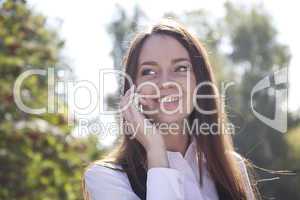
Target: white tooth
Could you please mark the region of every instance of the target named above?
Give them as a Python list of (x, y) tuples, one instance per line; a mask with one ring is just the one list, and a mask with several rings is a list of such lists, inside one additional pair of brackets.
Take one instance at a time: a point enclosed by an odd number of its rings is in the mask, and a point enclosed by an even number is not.
[(179, 97), (177, 96), (166, 96), (164, 97), (160, 99), (159, 98), (159, 102), (164, 102), (162, 103), (167, 102), (173, 102), (179, 100)]

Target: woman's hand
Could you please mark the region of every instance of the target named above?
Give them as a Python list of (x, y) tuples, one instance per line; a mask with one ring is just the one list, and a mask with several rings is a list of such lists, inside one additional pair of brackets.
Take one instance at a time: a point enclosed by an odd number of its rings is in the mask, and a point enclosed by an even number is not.
[[(138, 111), (133, 104), (134, 85), (129, 89), (127, 90), (124, 96), (121, 96), (120, 107), (122, 110), (122, 114), (125, 120), (127, 130), (129, 128), (130, 134), (140, 142), (145, 149), (147, 153), (148, 163), (148, 168), (155, 167), (168, 167), (168, 163), (167, 159), (166, 150), (163, 138), (158, 129), (154, 126), (151, 123), (145, 116), (145, 115)], [(145, 99), (139, 98), (140, 104), (146, 105), (147, 101)]]

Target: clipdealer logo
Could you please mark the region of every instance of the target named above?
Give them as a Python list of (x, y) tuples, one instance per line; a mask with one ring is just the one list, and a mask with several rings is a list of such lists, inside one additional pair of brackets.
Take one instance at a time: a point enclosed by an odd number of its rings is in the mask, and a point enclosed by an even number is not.
[[(288, 104), (287, 106), (288, 100), (288, 68), (286, 67), (277, 71), (276, 71), (270, 75), (265, 77), (258, 82), (253, 88), (251, 92), (251, 96), (250, 101), (252, 111), (255, 116), (264, 123), (270, 127), (282, 133), (288, 132), (287, 131), (287, 114)], [(260, 91), (267, 89), (273, 89), (275, 92), (275, 111), (274, 118), (269, 118), (263, 115), (256, 110), (254, 108), (254, 94)]]
[[(68, 123), (73, 125), (75, 114), (86, 115), (99, 108), (99, 112), (103, 114), (118, 114), (118, 111), (110, 111), (104, 110), (104, 100), (103, 95), (104, 97), (104, 77), (108, 74), (112, 74), (116, 75), (116, 73), (122, 77), (128, 79), (131, 84), (133, 82), (128, 75), (121, 71), (117, 71), (109, 69), (100, 69), (100, 81), (99, 85), (103, 87), (99, 92), (94, 84), (88, 80), (70, 81), (65, 81), (57, 80), (54, 67), (46, 69), (30, 69), (25, 71), (19, 75), (15, 82), (13, 94), (14, 96), (14, 100), (18, 108), (24, 112), (30, 114), (34, 114), (53, 113), (57, 112), (62, 114), (66, 110), (60, 110), (58, 105), (55, 105), (58, 103), (55, 91), (58, 85), (62, 86), (66, 92), (67, 98)], [(270, 127), (280, 132), (285, 133), (287, 130), (287, 102), (288, 90), (287, 86), (288, 80), (288, 69), (287, 67), (274, 72), (270, 75), (263, 78), (253, 87), (250, 97), (250, 106), (255, 117)], [(22, 91), (22, 84), (27, 78), (34, 75), (43, 76), (47, 78), (48, 83), (48, 103), (47, 107), (37, 108), (30, 108), (23, 102), (21, 93)], [(257, 93), (266, 89), (273, 89), (275, 92), (275, 115), (273, 119), (267, 117), (255, 110), (254, 106), (256, 102), (254, 96)], [(90, 102), (88, 106), (82, 107), (78, 106), (76, 100), (76, 94), (79, 89), (88, 90)], [(222, 89), (222, 94), (224, 95), (227, 88), (234, 84), (231, 84)], [(209, 114), (200, 109), (201, 113)], [(211, 97), (200, 97), (203, 98), (213, 98)], [(214, 85), (209, 85), (212, 87), (217, 87)], [(98, 106), (98, 101), (100, 101), (100, 106)]]

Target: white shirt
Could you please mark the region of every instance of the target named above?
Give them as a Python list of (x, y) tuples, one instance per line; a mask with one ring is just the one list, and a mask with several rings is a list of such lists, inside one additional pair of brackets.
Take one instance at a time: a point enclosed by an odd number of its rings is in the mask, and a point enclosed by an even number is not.
[[(194, 138), (188, 147), (188, 148), (184, 156), (184, 158), (180, 152), (167, 151), (167, 155), (169, 163), (169, 168), (158, 167), (150, 168), (147, 172), (147, 178), (146, 185), (147, 189), (146, 194), (146, 199), (151, 200), (219, 200), (215, 185), (206, 168), (205, 157), (203, 160), (203, 186), (200, 188), (199, 179), (198, 160), (196, 155), (196, 141)], [(92, 200), (140, 200), (140, 198), (136, 195), (132, 189), (128, 178), (125, 172), (111, 169), (94, 163), (84, 174), (86, 187)], [(235, 154), (240, 164), (241, 171), (246, 181), (248, 190), (247, 195), (249, 199), (254, 199), (245, 165), (241, 157), (236, 152)]]

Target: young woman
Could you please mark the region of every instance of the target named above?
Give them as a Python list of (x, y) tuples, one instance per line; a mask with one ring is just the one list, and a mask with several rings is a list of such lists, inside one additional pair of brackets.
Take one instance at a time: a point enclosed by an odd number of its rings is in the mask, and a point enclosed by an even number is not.
[[(196, 200), (235, 199), (233, 200), (255, 199), (254, 190), (249, 180), (244, 159), (234, 152), (229, 131), (226, 127), (224, 111), (223, 111), (215, 84), (214, 75), (205, 50), (200, 41), (183, 26), (172, 20), (163, 20), (147, 31), (138, 34), (132, 41), (124, 61), (125, 72), (132, 80), (133, 84), (125, 78), (120, 105), (124, 127), (120, 145), (107, 158), (94, 162), (85, 170), (83, 182), (85, 199), (110, 200)], [(132, 101), (132, 97), (138, 95), (138, 100), (143, 109), (138, 109)]]

